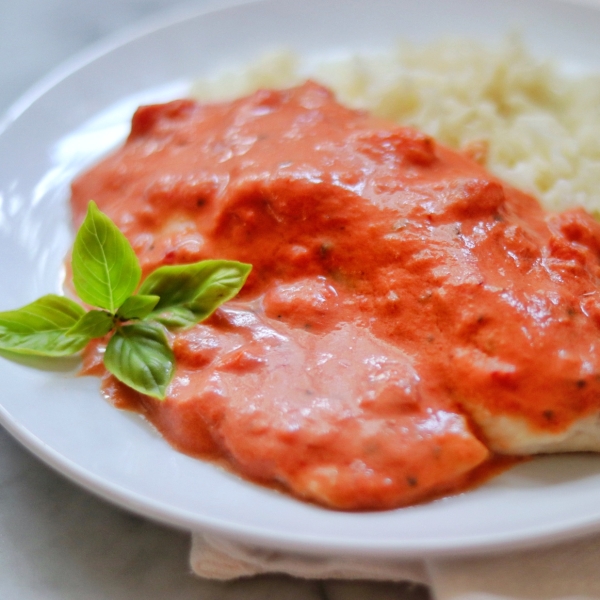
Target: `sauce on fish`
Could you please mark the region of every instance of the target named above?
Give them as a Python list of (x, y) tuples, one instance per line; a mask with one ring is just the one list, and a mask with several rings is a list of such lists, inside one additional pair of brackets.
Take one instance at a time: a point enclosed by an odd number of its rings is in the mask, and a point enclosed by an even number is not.
[(186, 100), (139, 108), (134, 117), (130, 135), (123, 147), (74, 181), (72, 201), (75, 222), (79, 225), (92, 198), (129, 238), (146, 273), (161, 265), (220, 258), (250, 262), (254, 268), (241, 294), (205, 321), (172, 337), (178, 368), (165, 402), (133, 393), (104, 372), (101, 362), (102, 343), (93, 343), (86, 352), (85, 371), (104, 376), (104, 390), (117, 406), (142, 412), (177, 450), (221, 462), (247, 478), (275, 485), (309, 501), (343, 510), (388, 509), (463, 490), (495, 470), (502, 444), (488, 435), (485, 423), (506, 417), (520, 420), (531, 433), (558, 433), (600, 410), (600, 226), (582, 209), (547, 214), (534, 198), (501, 182), (464, 154), (445, 148), (426, 135), (341, 106), (327, 89), (311, 82), (284, 91), (261, 91), (233, 102), (205, 105)]

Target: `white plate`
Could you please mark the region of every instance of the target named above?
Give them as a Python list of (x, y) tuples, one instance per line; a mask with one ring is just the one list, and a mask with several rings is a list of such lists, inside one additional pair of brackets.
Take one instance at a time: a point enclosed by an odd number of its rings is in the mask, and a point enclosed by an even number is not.
[[(516, 27), (521, 30), (529, 47), (539, 54), (557, 57), (576, 67), (600, 69), (600, 13), (590, 9), (542, 0), (453, 0), (368, 0), (270, 0), (207, 12), (187, 14), (139, 30), (130, 37), (93, 50), (56, 73), (15, 106), (4, 121), (0, 141), (0, 310), (17, 307), (60, 287), (61, 263), (71, 241), (68, 207), (68, 184), (74, 174), (124, 138), (132, 111), (138, 103), (184, 95), (192, 79), (227, 63), (244, 63), (269, 48), (288, 46), (308, 57), (348, 49), (371, 49), (387, 46), (401, 36), (422, 41), (450, 33), (495, 40)], [(149, 517), (186, 528), (207, 531), (274, 548), (388, 557), (476, 552), (531, 545), (600, 529), (600, 457), (587, 455), (545, 458), (517, 467), (475, 491), (420, 506), (386, 512), (351, 514), (318, 508), (243, 481), (216, 468), (175, 452), (137, 416), (115, 410), (99, 397), (97, 379), (75, 377), (72, 371), (42, 371), (0, 360), (0, 379), (3, 383), (0, 422), (40, 458), (80, 484), (110, 500)]]

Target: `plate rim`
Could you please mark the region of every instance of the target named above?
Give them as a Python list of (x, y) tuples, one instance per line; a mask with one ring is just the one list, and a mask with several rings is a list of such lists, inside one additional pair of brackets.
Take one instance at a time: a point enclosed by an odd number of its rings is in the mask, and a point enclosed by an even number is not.
[(142, 516), (155, 522), (196, 533), (217, 535), (221, 538), (265, 548), (271, 548), (320, 556), (336, 555), (350, 557), (383, 558), (419, 558), (433, 557), (487, 555), (500, 554), (509, 550), (525, 550), (586, 537), (600, 531), (600, 520), (591, 526), (588, 520), (575, 520), (563, 524), (561, 529), (554, 531), (533, 528), (519, 539), (515, 539), (514, 535), (500, 535), (491, 540), (489, 534), (477, 539), (470, 535), (467, 542), (457, 545), (456, 539), (444, 543), (434, 542), (412, 542), (411, 548), (398, 548), (394, 542), (370, 542), (356, 538), (350, 541), (296, 534), (286, 539), (258, 527), (237, 524), (211, 518), (205, 519), (201, 530), (196, 528), (197, 515), (179, 508), (176, 515), (164, 504), (131, 491), (122, 491), (118, 484), (111, 483), (81, 467), (46, 444), (26, 429), (13, 422), (0, 404), (0, 423), (10, 435), (49, 467), (72, 482), (120, 508)]

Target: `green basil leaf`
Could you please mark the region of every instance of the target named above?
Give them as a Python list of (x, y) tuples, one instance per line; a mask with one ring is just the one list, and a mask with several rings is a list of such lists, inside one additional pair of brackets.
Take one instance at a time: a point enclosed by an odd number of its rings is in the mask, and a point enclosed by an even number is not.
[(173, 376), (175, 369), (175, 357), (170, 347), (163, 327), (156, 323), (141, 322), (119, 327), (108, 343), (104, 356), (104, 363), (107, 369), (118, 379), (130, 387), (144, 394), (161, 399), (165, 399), (167, 387)]
[(49, 294), (19, 309), (0, 313), (0, 349), (23, 355), (52, 356), (68, 356), (81, 350), (89, 342), (89, 337), (82, 335), (68, 335), (69, 330), (82, 318), (86, 311), (77, 303), (65, 297)]
[(169, 329), (177, 329), (190, 327), (198, 322), (198, 319), (195, 313), (190, 309), (183, 306), (175, 307), (159, 314), (153, 315), (152, 319), (160, 323)]
[(114, 320), (113, 315), (105, 311), (95, 310), (91, 310), (83, 315), (79, 320), (67, 333), (69, 336), (78, 335), (82, 335), (90, 339), (101, 337), (107, 334), (114, 326)]
[(234, 297), (243, 286), (251, 269), (251, 265), (234, 261), (218, 260), (207, 260), (191, 264), (160, 267), (150, 274), (142, 284), (139, 293), (159, 295), (160, 299), (151, 316), (158, 320), (164, 312), (180, 314), (185, 311), (173, 311), (182, 308), (187, 309), (187, 314), (194, 313), (193, 321), (185, 326), (204, 320), (223, 303)]
[(140, 294), (128, 297), (117, 311), (117, 317), (123, 320), (138, 319), (143, 319), (151, 313), (160, 299), (159, 296), (153, 295), (138, 295)]
[(191, 303), (187, 305), (196, 315), (198, 321), (202, 321), (212, 314), (220, 305), (236, 296), (243, 286), (253, 266), (248, 264), (231, 261), (205, 261), (207, 262), (220, 264), (213, 266), (214, 270), (203, 286), (200, 292)]
[(77, 234), (74, 244), (72, 256), (73, 283), (79, 297), (88, 304), (105, 309), (114, 314), (119, 306), (137, 289), (141, 276), (141, 270), (137, 257), (127, 239), (111, 220), (98, 209), (92, 200), (88, 206), (88, 211), (85, 219)]

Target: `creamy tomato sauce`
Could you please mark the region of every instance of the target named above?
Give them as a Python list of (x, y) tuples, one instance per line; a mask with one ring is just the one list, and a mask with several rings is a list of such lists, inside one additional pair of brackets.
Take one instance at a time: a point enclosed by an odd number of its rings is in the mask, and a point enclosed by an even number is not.
[(130, 239), (146, 273), (160, 265), (223, 257), (251, 263), (254, 269), (242, 293), (201, 324), (172, 336), (178, 368), (164, 403), (129, 391), (101, 370), (101, 344), (90, 345), (86, 358), (87, 371), (103, 374), (105, 392), (119, 406), (143, 412), (175, 447), (190, 454), (221, 460), (245, 477), (278, 485), (300, 497), (340, 509), (379, 509), (400, 506), (463, 488), (501, 451), (480, 424), (495, 418), (517, 418), (534, 434), (560, 432), (600, 409), (599, 288), (600, 226), (582, 210), (547, 215), (533, 198), (500, 182), (468, 157), (444, 147), (422, 134), (340, 106), (328, 90), (310, 82), (286, 91), (262, 91), (230, 103), (201, 105), (187, 99), (137, 110), (126, 145), (73, 182), (72, 203), (76, 225), (82, 221), (89, 199), (94, 199)]

